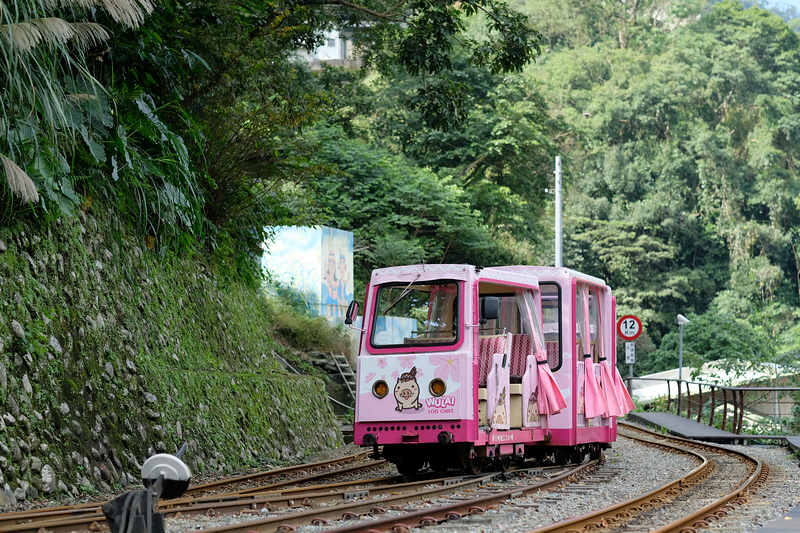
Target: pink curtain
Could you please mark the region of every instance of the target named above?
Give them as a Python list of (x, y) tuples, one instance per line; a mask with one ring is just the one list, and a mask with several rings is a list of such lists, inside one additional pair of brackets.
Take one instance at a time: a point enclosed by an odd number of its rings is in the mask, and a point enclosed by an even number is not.
[(622, 404), (616, 390), (614, 378), (611, 369), (611, 365), (605, 354), (605, 343), (606, 337), (604, 333), (602, 317), (603, 313), (603, 307), (605, 303), (605, 295), (601, 291), (597, 291), (596, 307), (596, 322), (598, 330), (597, 342), (598, 350), (598, 358), (600, 369), (600, 385), (602, 393), (608, 409), (608, 416), (620, 416), (625, 414), (622, 409)]
[(585, 417), (589, 420), (598, 416), (607, 417), (609, 413), (608, 408), (596, 376), (594, 370), (594, 364), (592, 358), (590, 333), (589, 296), (589, 286), (580, 283), (577, 288), (581, 296), (582, 302), (578, 305), (582, 312), (582, 319), (578, 324), (582, 323), (583, 329), (580, 336), (581, 342), (581, 347), (583, 351), (585, 396)]
[(539, 391), (537, 400), (539, 413), (547, 415), (557, 414), (567, 406), (548, 364), (547, 355), (541, 323), (540, 314), (537, 310), (532, 293), (528, 290), (518, 290), (514, 293), (526, 333), (531, 337), (533, 353), (528, 355), (534, 357), (536, 361)]
[(623, 382), (618, 369), (614, 366), (614, 389), (620, 401), (622, 413), (624, 415), (634, 410), (635, 406)]

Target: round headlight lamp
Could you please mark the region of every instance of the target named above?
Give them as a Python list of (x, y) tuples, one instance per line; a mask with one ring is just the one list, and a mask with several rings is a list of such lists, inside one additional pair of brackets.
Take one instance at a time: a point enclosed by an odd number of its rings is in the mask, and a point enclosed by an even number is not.
[(440, 378), (435, 378), (430, 382), (429, 387), (429, 391), (433, 397), (439, 397), (443, 395), (446, 391), (446, 385), (444, 381)]
[(379, 399), (383, 398), (387, 395), (389, 391), (389, 387), (387, 383), (383, 380), (378, 380), (373, 384), (372, 388), (372, 392), (375, 397)]

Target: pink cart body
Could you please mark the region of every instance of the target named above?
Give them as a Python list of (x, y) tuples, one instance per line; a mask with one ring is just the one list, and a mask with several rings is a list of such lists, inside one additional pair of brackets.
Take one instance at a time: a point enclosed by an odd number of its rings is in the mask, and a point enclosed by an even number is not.
[(616, 439), (616, 422), (613, 414), (586, 419), (587, 405), (594, 408), (596, 397), (586, 397), (584, 367), (595, 373), (602, 390), (612, 385), (602, 382), (601, 364), (615, 365), (615, 303), (610, 290), (602, 280), (566, 268), (519, 266), (482, 268), (469, 265), (415, 265), (378, 269), (372, 273), (365, 300), (363, 327), (359, 344), (354, 432), (354, 443), (373, 447), (406, 474), (429, 464), (434, 467), (460, 466), (469, 472), (477, 462), (553, 458), (567, 462), (585, 453), (596, 454)]

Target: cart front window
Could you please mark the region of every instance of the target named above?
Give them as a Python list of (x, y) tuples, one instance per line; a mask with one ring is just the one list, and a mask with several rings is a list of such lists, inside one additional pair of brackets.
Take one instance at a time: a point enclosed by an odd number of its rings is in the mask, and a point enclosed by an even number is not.
[(442, 282), (385, 285), (379, 288), (371, 342), (374, 347), (434, 345), (454, 344), (458, 337), (458, 284), (454, 282)]

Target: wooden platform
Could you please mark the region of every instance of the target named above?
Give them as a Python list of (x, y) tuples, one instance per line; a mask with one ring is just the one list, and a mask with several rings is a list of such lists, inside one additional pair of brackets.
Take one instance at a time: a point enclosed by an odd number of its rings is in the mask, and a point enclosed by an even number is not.
[(632, 412), (627, 415), (627, 420), (666, 429), (670, 434), (689, 439), (711, 442), (734, 444), (743, 444), (749, 438), (758, 437), (750, 435), (739, 435), (690, 420), (670, 413), (650, 412)]
[(786, 439), (788, 446), (794, 451), (800, 451), (800, 437), (796, 436), (787, 436)]

